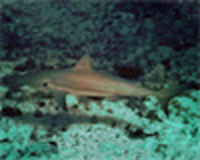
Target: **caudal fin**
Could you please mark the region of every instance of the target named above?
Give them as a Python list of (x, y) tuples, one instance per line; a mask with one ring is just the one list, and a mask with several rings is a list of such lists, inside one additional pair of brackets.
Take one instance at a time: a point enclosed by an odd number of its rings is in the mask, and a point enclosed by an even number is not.
[(164, 110), (168, 109), (167, 108), (167, 106), (170, 100), (177, 95), (180, 95), (187, 87), (174, 82), (170, 82), (167, 87), (161, 90), (157, 93), (157, 97), (159, 98), (159, 101)]

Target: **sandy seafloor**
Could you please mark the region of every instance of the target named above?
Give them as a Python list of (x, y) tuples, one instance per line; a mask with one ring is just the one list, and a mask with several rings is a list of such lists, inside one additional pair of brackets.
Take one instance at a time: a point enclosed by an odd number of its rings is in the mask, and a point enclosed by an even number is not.
[[(0, 58), (0, 160), (196, 160), (200, 159), (200, 104), (199, 75), (198, 65), (199, 59), (197, 41), (198, 26), (197, 15), (198, 8), (196, 2), (172, 1), (149, 3), (145, 0), (141, 3), (131, 2), (110, 2), (102, 3), (90, 1), (83, 3), (78, 1), (74, 3), (54, 1), (50, 4), (46, 1), (38, 1), (34, 3), (26, 1), (20, 3), (13, 1), (4, 2), (2, 6), (2, 32)], [(78, 98), (70, 94), (66, 94), (66, 104), (69, 108), (68, 112), (57, 105), (54, 97), (40, 91), (27, 85), (15, 87), (15, 74), (27, 74), (35, 71), (48, 69), (67, 68), (73, 66), (83, 54), (86, 49), (93, 59), (92, 64), (97, 71), (102, 71), (129, 80), (143, 81), (149, 87), (167, 84), (168, 80), (172, 80), (183, 86), (187, 86), (183, 91), (171, 97), (165, 109), (161, 106), (157, 97), (150, 95), (142, 99), (135, 97), (118, 97), (114, 99), (94, 99), (87, 97)], [(2, 79), (10, 74), (13, 79), (6, 84)]]

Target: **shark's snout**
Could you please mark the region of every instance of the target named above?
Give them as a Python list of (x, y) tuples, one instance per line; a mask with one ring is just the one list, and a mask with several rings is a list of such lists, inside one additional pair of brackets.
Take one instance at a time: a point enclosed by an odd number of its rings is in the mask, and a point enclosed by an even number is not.
[(19, 87), (25, 84), (25, 81), (24, 83), (20, 77), (20, 75), (12, 74), (14, 75), (9, 75), (2, 78), (2, 83), (7, 86), (11, 88), (14, 88)]

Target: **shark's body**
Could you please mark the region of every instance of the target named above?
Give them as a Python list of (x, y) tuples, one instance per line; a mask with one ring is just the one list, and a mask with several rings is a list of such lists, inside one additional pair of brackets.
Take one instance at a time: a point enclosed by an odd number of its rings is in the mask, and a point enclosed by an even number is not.
[(51, 91), (55, 96), (60, 105), (64, 103), (64, 97), (66, 93), (70, 93), (79, 96), (99, 97), (122, 96), (129, 96), (142, 97), (150, 95), (158, 96), (156, 97), (161, 98), (166, 98), (173, 94), (177, 91), (179, 87), (175, 86), (166, 90), (158, 91), (152, 90), (145, 87), (139, 82), (130, 82), (126, 80), (112, 76), (96, 72), (91, 65), (90, 58), (87, 54), (71, 69), (63, 69), (37, 72), (24, 75), (16, 78), (17, 81), (26, 85), (30, 85), (30, 86), (39, 90), (43, 89)]

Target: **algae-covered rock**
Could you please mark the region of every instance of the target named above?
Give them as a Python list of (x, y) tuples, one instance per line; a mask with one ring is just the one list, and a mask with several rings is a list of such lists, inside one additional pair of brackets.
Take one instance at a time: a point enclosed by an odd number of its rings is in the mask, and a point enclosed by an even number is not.
[(124, 153), (128, 146), (130, 145), (131, 141), (128, 140), (126, 136), (125, 137), (121, 131), (117, 129), (112, 130), (114, 129), (109, 128), (104, 125), (97, 124), (92, 127), (89, 125), (74, 125), (69, 128), (68, 132), (63, 133), (58, 139), (59, 139), (59, 143), (58, 144), (61, 157), (69, 159), (76, 159), (76, 157), (86, 157), (89, 159), (100, 159), (104, 159), (107, 157), (118, 159), (118, 158), (127, 157)]
[(176, 121), (178, 121), (177, 120), (182, 122), (183, 123), (193, 123), (197, 122), (200, 116), (200, 110), (199, 105), (200, 105), (199, 101), (199, 97), (200, 93), (198, 90), (193, 90), (188, 93), (188, 96), (180, 96), (176, 97), (170, 101), (170, 103), (168, 107), (170, 115), (168, 116)]
[(78, 105), (79, 102), (76, 96), (75, 95), (67, 94), (65, 100), (66, 107), (70, 110), (71, 109), (76, 105)]

